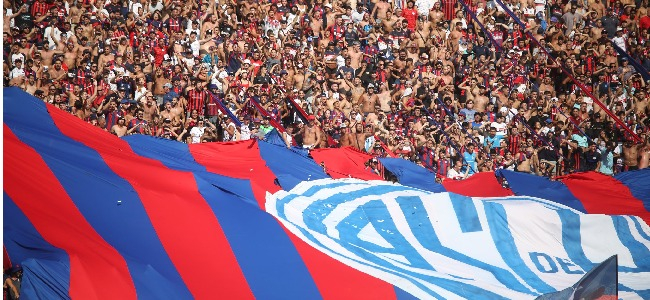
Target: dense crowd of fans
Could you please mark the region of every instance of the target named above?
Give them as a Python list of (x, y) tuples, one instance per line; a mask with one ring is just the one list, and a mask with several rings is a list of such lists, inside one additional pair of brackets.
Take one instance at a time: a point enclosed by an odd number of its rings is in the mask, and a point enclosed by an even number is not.
[(172, 0), (38, 0), (25, 2), (4, 0), (4, 85), (16, 86), (115, 135), (144, 134), (191, 143), (260, 139), (277, 127), (289, 147), (292, 143), (308, 149), (350, 146), (378, 157), (390, 155), (407, 158), (446, 178), (464, 178), (474, 173), (502, 168), (552, 177), (580, 171), (594, 170), (607, 174), (647, 167), (650, 154), (648, 135), (650, 83), (647, 72), (650, 68), (650, 11), (647, 0), (575, 1), (540, 0), (480, 1), (419, 0), (415, 1), (357, 0), (186, 1)]

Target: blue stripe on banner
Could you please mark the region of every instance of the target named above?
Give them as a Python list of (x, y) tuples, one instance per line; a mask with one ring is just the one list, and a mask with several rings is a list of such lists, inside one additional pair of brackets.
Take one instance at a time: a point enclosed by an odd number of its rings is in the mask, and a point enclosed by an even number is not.
[[(148, 137), (125, 139), (137, 154), (160, 162), (171, 169), (193, 172), (199, 190), (217, 218), (224, 232), (248, 283), (256, 298), (263, 299), (317, 299), (322, 298), (308, 270), (290, 239), (274, 218), (258, 208), (257, 202), (254, 197), (248, 180), (231, 178), (207, 172), (205, 168), (193, 160), (186, 144)], [(182, 164), (178, 163), (179, 158), (187, 159)], [(249, 198), (244, 200), (246, 194)]]
[(485, 201), (484, 206), (488, 223), (496, 246), (503, 259), (513, 271), (523, 278), (525, 282), (540, 293), (548, 293), (557, 291), (555, 289), (540, 279), (535, 273), (530, 270), (516, 250), (517, 249), (512, 234), (509, 229), (507, 219), (507, 214), (504, 208), (500, 203), (490, 202)]
[(396, 297), (397, 300), (418, 300), (418, 298), (400, 288), (396, 286), (394, 286), (394, 289)]
[(504, 176), (508, 182), (511, 189), (517, 196), (531, 196), (550, 200), (565, 205), (582, 212), (587, 213), (581, 201), (572, 194), (566, 185), (559, 181), (551, 181), (544, 177), (506, 170), (497, 170), (496, 173), (499, 176)]
[[(13, 265), (22, 265), (26, 274), (35, 262), (47, 265), (51, 272), (39, 273), (39, 277), (34, 277), (42, 282), (32, 282), (32, 276), (23, 276), (21, 287), (21, 297), (27, 299), (69, 299), (68, 291), (70, 284), (70, 264), (68, 255), (65, 251), (52, 245), (45, 240), (9, 196), (3, 192), (3, 235), (3, 241)], [(50, 289), (37, 288), (46, 282)]]
[[(192, 297), (161, 243), (138, 196), (134, 193), (131, 185), (112, 171), (103, 161), (102, 157), (94, 150), (72, 140), (60, 132), (49, 116), (43, 103), (33, 109), (20, 109), (17, 101), (5, 102), (6, 115), (5, 122), (21, 141), (33, 148), (41, 156), (87, 221), (111, 246), (115, 248), (126, 261), (139, 298), (169, 298), (184, 299)], [(19, 128), (30, 128), (32, 132), (39, 132), (39, 135), (27, 133)], [(96, 174), (102, 177), (80, 176), (80, 174)], [(42, 120), (36, 123), (20, 124), (30, 120)], [(128, 205), (128, 209), (123, 209), (118, 202)]]
[(636, 229), (643, 238), (650, 241), (650, 237), (642, 228), (641, 222), (643, 222), (642, 220), (640, 221), (641, 220), (637, 217), (634, 217), (630, 219), (634, 222), (635, 226)]
[[(613, 222), (619, 239), (626, 248), (636, 250), (634, 251), (630, 251), (634, 262), (637, 267), (636, 271), (641, 270), (650, 270), (650, 250), (644, 244), (639, 241), (632, 235), (631, 230), (627, 221), (629, 217), (623, 216), (611, 216)], [(623, 271), (624, 269), (619, 265), (619, 270)]]
[(306, 181), (329, 178), (324, 172), (322, 167), (317, 164), (314, 160), (286, 148), (286, 147), (275, 145), (262, 141), (258, 143), (261, 156), (265, 161), (267, 166), (269, 167), (279, 180), (281, 185), (284, 190), (289, 190), (302, 181)]
[[(420, 243), (426, 248), (432, 251), (439, 253), (452, 259), (487, 271), (492, 273), (498, 281), (510, 289), (524, 293), (533, 294), (534, 292), (528, 289), (507, 270), (486, 263), (444, 246), (439, 239), (437, 234), (432, 226), (422, 226), (422, 224), (432, 224), (420, 197), (398, 197), (396, 200), (400, 206), (401, 210), (408, 214), (407, 212), (411, 211), (411, 215), (407, 220), (409, 227), (419, 229), (412, 232)], [(471, 201), (468, 197), (465, 201)]]
[(322, 299), (320, 293), (303, 260), (286, 233), (272, 216), (261, 210), (214, 187), (195, 174), (199, 191), (205, 198), (215, 214), (224, 232), (251, 289), (256, 298), (261, 299)]
[(564, 209), (556, 210), (559, 216), (562, 226), (562, 244), (571, 261), (579, 266), (582, 270), (585, 273), (591, 270), (599, 264), (591, 261), (587, 258), (582, 248), (582, 240), (580, 232), (581, 224), (579, 215), (568, 210)]
[(455, 213), (458, 219), (462, 233), (471, 232), (482, 231), (482, 229), (475, 204), (471, 198), (462, 196), (452, 193), (448, 193)]
[(650, 168), (644, 168), (644, 169), (619, 173), (614, 178), (619, 181), (627, 187), (630, 191), (634, 197), (642, 201), (645, 209), (650, 212), (650, 186), (648, 183), (650, 180)]

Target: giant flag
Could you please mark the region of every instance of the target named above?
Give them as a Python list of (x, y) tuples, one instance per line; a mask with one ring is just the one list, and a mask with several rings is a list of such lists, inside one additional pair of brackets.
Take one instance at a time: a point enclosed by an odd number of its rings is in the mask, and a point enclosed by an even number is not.
[[(417, 198), (427, 194), (435, 205), (447, 206), (446, 231), (435, 232), (439, 241), (429, 240), (422, 245), (450, 264), (469, 268), (455, 273), (411, 254), (421, 241), (409, 238), (386, 241), (395, 247), (376, 262), (374, 253), (389, 245), (375, 238), (383, 233), (380, 226), (369, 227), (355, 238), (346, 221), (327, 216), (328, 210), (305, 210), (300, 203), (290, 201), (282, 195), (297, 195), (313, 182), (312, 191), (327, 190), (322, 184), (353, 184), (346, 181), (330, 181), (334, 178), (380, 179), (362, 167), (369, 155), (348, 149), (327, 149), (306, 154), (304, 150), (257, 140), (189, 145), (137, 134), (120, 139), (13, 87), (4, 91), (3, 143), (4, 147), (3, 225), (5, 257), (24, 268), (22, 296), (27, 299), (89, 298), (152, 299), (228, 298), (233, 299), (403, 299), (444, 295), (496, 294), (530, 296), (566, 288), (578, 280), (562, 271), (583, 272), (600, 257), (617, 254), (627, 260), (621, 272), (621, 294), (647, 296), (648, 285), (641, 280), (647, 271), (647, 259), (639, 259), (639, 249), (647, 249), (650, 233), (645, 222), (637, 217), (589, 215), (583, 213), (626, 214), (643, 217), (647, 214), (647, 169), (610, 179), (609, 187), (622, 191), (615, 200), (626, 204), (609, 210), (607, 205), (589, 204), (592, 197), (584, 190), (604, 179), (587, 174), (562, 180), (563, 194), (542, 194), (529, 196), (530, 188), (518, 188), (516, 175), (487, 173), (474, 177), (475, 182), (448, 182), (436, 187), (433, 174), (407, 161), (382, 161), (386, 169), (398, 175), (401, 185), (391, 185)], [(413, 210), (405, 225), (380, 206), (359, 214), (361, 224), (376, 212), (388, 225), (397, 222), (396, 234), (431, 216)], [(476, 257), (465, 244), (474, 237), (474, 242), (494, 243), (495, 238), (506, 239), (490, 252)], [(368, 188), (349, 196), (375, 198), (382, 193), (382, 181), (367, 181), (378, 190)], [(548, 217), (540, 224), (511, 219), (516, 215), (543, 214)], [(588, 243), (594, 217), (599, 219), (601, 244)], [(524, 240), (534, 236), (558, 238), (562, 243), (531, 245)], [(340, 247), (328, 226), (338, 224), (348, 234)], [(307, 227), (295, 222), (294, 210), (302, 213)], [(492, 221), (485, 219), (487, 206), (495, 207)], [(359, 238), (358, 249), (349, 250), (349, 239)], [(441, 269), (447, 272), (443, 281), (432, 280)], [(334, 209), (336, 192), (325, 196)], [(445, 191), (476, 197), (498, 196), (502, 198), (469, 198)], [(535, 277), (526, 272), (538, 273), (540, 269), (550, 272)], [(319, 224), (311, 221), (324, 219), (331, 223)], [(576, 257), (571, 247), (581, 245)], [(511, 188), (501, 186), (503, 177)], [(524, 260), (526, 268), (517, 267)]]

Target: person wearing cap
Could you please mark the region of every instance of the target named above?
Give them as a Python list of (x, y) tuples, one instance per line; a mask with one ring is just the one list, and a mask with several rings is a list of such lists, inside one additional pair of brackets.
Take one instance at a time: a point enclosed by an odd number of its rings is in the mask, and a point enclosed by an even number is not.
[(8, 270), (9, 276), (4, 276), (4, 280), (3, 285), (7, 293), (4, 295), (9, 299), (16, 300), (20, 298), (21, 285), (22, 279), (23, 270), (20, 264), (12, 267)]
[(173, 88), (173, 84), (168, 82), (163, 85), (164, 93), (163, 97), (162, 98), (162, 103), (158, 103), (160, 104), (164, 104), (172, 101), (173, 98), (177, 98), (180, 96), (171, 88)]
[(627, 35), (621, 27), (617, 27), (616, 33), (614, 37), (611, 40), (614, 44), (624, 52), (627, 52), (627, 39), (628, 39)]
[(15, 67), (9, 72), (10, 85), (15, 85), (22, 84), (25, 78), (25, 70), (23, 65), (23, 61), (21, 59), (17, 59), (13, 62)]

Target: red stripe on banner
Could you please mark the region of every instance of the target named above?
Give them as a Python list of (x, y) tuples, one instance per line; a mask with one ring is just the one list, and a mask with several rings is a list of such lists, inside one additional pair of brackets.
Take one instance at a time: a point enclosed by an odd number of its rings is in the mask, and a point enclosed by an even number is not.
[(504, 188), (497, 180), (494, 172), (481, 172), (475, 174), (464, 180), (457, 180), (445, 179), (442, 184), (447, 191), (466, 196), (473, 197), (502, 197), (515, 195), (510, 189)]
[(110, 135), (99, 133), (97, 129), (80, 122), (71, 122), (70, 115), (59, 109), (48, 106), (48, 110), (56, 125), (63, 134), (97, 151), (109, 167), (119, 176), (127, 181), (138, 195), (167, 253), (193, 296), (202, 299), (213, 298), (217, 295), (224, 298), (243, 299), (254, 297), (238, 264), (226, 237), (210, 207), (199, 192), (194, 177), (191, 173), (171, 170), (158, 161), (138, 156), (125, 141)]
[(359, 151), (355, 148), (349, 147), (342, 148), (315, 149), (309, 152), (316, 162), (320, 164), (324, 164), (326, 173), (334, 179), (345, 178), (354, 178), (366, 180), (384, 180), (381, 176), (377, 175), (365, 168), (365, 163), (374, 157), (373, 156)]
[(246, 141), (223, 143), (206, 143), (193, 145), (189, 145), (189, 150), (195, 161), (205, 167), (207, 171), (213, 173), (235, 178), (249, 180), (251, 184), (252, 189), (260, 208), (264, 210), (265, 206), (266, 192), (275, 193), (282, 188), (275, 183), (276, 175), (266, 166), (266, 162), (261, 156), (258, 144), (256, 140), (252, 139)]
[(632, 215), (641, 217), (647, 224), (650, 224), (650, 213), (645, 208), (642, 201), (634, 197), (628, 187), (612, 177), (596, 172), (588, 172), (574, 174), (560, 178), (574, 196), (581, 201), (587, 212), (593, 214), (626, 215)]
[(136, 299), (136, 291), (124, 258), (96, 232), (83, 216), (40, 155), (36, 151), (20, 141), (6, 125), (4, 127), (4, 190), (27, 217), (44, 239), (55, 247), (63, 249), (70, 257), (70, 281), (69, 294), (71, 298), (88, 299), (104, 298), (111, 299)]
[(297, 249), (306, 265), (324, 300), (325, 299), (396, 299), (395, 291), (393, 285), (355, 269), (331, 257), (311, 246), (293, 234), (283, 227)]

